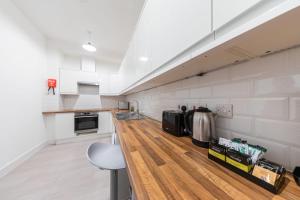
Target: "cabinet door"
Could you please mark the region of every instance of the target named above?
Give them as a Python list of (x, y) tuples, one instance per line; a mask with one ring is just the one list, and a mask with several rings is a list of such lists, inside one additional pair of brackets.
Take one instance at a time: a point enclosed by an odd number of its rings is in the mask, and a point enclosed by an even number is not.
[(227, 1), (221, 0), (213, 0), (213, 29), (215, 30), (219, 28), (223, 25), (225, 24), (236, 17), (262, 0), (225, 0)]
[(99, 126), (98, 133), (101, 134), (112, 133), (113, 131), (113, 127), (112, 114), (109, 112), (99, 112), (99, 124), (98, 122)]
[(55, 139), (63, 139), (75, 137), (74, 124), (74, 113), (60, 113), (55, 115)]
[(110, 82), (109, 80), (110, 86), (110, 93), (113, 94), (117, 94), (121, 91), (120, 82), (120, 75), (118, 74), (111, 74), (110, 77)]
[(109, 94), (110, 92), (110, 76), (106, 75), (101, 75), (100, 78), (99, 85), (100, 95), (103, 94), (101, 95)]
[(152, 59), (150, 51), (151, 42), (150, 33), (149, 25), (150, 21), (147, 17), (143, 17), (140, 22), (139, 25), (136, 30), (135, 35), (135, 42), (134, 40), (135, 45), (135, 49), (134, 56), (135, 62), (136, 71), (135, 69), (136, 74), (136, 78), (139, 79), (143, 77), (145, 75), (150, 72), (151, 68), (151, 59)]
[(78, 71), (72, 70), (62, 70), (64, 69), (60, 70), (60, 93), (63, 94), (78, 94), (77, 80), (78, 76)]
[(142, 18), (147, 18), (144, 23), (149, 23), (144, 27), (149, 27), (149, 41), (150, 39), (149, 47), (151, 54), (153, 70), (169, 61), (202, 39), (210, 33), (212, 28), (211, 25), (211, 0), (191, 0), (187, 3), (181, 0), (152, 0), (147, 2), (143, 13)]
[(96, 82), (100, 81), (98, 79), (98, 74), (94, 72), (86, 72), (80, 71), (78, 74), (77, 81), (80, 82)]

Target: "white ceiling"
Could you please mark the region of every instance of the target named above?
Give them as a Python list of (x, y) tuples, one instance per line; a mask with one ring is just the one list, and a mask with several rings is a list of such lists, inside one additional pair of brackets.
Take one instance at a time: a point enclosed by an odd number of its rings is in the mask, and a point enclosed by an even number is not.
[[(22, 10), (27, 17), (32, 21), (49, 40), (54, 45), (61, 49), (65, 54), (72, 55), (86, 55), (95, 57), (98, 60), (102, 60), (120, 63), (125, 53), (137, 22), (145, 0), (13, 0), (17, 7)], [(82, 44), (88, 41), (87, 29), (92, 31), (92, 41), (97, 48), (97, 53), (90, 53), (86, 52), (81, 48)]]

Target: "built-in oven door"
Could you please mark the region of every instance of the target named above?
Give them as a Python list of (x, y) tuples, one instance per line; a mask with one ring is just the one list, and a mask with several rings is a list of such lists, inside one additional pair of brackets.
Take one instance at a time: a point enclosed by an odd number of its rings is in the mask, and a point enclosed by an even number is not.
[(79, 134), (81, 133), (85, 133), (96, 132), (98, 131), (98, 116), (96, 113), (95, 115), (77, 116), (75, 116), (75, 132)]

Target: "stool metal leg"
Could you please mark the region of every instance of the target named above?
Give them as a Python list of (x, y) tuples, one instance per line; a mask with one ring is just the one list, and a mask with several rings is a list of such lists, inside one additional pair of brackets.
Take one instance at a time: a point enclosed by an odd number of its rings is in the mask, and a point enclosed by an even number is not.
[(110, 170), (110, 200), (118, 200), (118, 170)]

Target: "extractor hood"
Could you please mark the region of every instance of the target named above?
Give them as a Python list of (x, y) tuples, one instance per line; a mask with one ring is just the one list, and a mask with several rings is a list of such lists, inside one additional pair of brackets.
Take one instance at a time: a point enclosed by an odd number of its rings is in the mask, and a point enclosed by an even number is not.
[(84, 81), (80, 81), (76, 83), (79, 85), (83, 85), (90, 86), (99, 86), (99, 82), (90, 82)]

